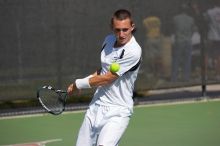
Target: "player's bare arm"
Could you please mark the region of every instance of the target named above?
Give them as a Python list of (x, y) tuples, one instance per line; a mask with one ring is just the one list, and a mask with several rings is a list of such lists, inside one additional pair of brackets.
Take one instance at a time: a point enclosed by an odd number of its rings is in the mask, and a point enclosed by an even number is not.
[(119, 77), (118, 76), (116, 73), (113, 73), (109, 71), (110, 72), (105, 73), (107, 74), (102, 75), (98, 75), (93, 77), (89, 79), (89, 83), (91, 87), (103, 86), (106, 85), (110, 84)]
[[(110, 71), (105, 74), (101, 75), (100, 74), (98, 69), (96, 72), (92, 74), (89, 78), (89, 83), (90, 87), (94, 87), (107, 85), (111, 83), (118, 78), (118, 75), (115, 73), (110, 72)], [(74, 92), (78, 90), (78, 89), (75, 83), (71, 83), (73, 84), (70, 84), (67, 90), (68, 94), (70, 95)]]

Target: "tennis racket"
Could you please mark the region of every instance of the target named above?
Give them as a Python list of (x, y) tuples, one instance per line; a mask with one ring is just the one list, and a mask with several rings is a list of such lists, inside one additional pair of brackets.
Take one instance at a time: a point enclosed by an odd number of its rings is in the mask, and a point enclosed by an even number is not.
[(50, 113), (54, 115), (58, 115), (62, 113), (65, 109), (65, 107), (67, 96), (67, 91), (62, 90), (58, 90), (54, 88), (51, 86), (43, 86), (37, 90), (37, 97), (40, 103), (45, 110)]

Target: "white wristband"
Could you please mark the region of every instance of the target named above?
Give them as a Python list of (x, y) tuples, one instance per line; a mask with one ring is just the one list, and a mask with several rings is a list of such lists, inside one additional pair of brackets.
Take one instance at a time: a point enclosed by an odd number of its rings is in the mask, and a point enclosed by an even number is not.
[(76, 79), (75, 83), (78, 90), (79, 89), (84, 89), (91, 88), (91, 87), (89, 83), (89, 78), (93, 77), (93, 75), (89, 75), (89, 76), (82, 79)]
[(90, 75), (85, 78), (89, 78), (88, 79), (93, 77), (93, 75)]

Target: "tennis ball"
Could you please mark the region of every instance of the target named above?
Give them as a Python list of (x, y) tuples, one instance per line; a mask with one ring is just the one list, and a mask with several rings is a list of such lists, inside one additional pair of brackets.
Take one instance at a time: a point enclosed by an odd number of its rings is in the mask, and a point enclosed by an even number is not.
[(111, 64), (110, 67), (110, 71), (114, 73), (118, 71), (119, 71), (120, 67), (121, 66), (117, 63), (115, 62)]

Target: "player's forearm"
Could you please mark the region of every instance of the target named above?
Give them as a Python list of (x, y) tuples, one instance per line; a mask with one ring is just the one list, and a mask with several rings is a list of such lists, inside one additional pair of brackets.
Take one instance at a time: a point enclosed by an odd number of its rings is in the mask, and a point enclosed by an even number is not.
[(109, 72), (103, 75), (98, 75), (93, 77), (89, 79), (89, 83), (91, 87), (103, 86), (106, 85), (110, 84), (119, 77), (115, 74), (111, 74), (113, 73)]
[(111, 83), (118, 78), (118, 75), (110, 72), (107, 72), (107, 73), (103, 75), (99, 75), (98, 73), (93, 73), (95, 74), (89, 75), (89, 76), (82, 79), (76, 79), (76, 81), (69, 86), (68, 89), (68, 93), (71, 94), (75, 91), (80, 89), (84, 89), (94, 87), (107, 85)]

